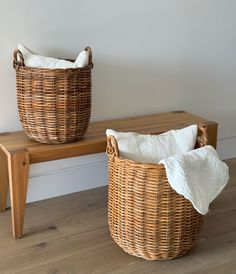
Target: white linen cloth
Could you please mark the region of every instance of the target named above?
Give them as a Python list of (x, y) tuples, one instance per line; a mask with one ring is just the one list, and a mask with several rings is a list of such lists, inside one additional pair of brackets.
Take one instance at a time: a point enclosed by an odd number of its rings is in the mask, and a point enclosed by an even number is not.
[(177, 154), (182, 154), (187, 152), (193, 149), (195, 145), (197, 134), (197, 125), (192, 125), (185, 128), (178, 130), (173, 130), (157, 135), (146, 135), (130, 132), (117, 132), (108, 128), (106, 132), (107, 136), (111, 135), (115, 137), (117, 141), (121, 157), (129, 159), (137, 162), (144, 163), (159, 163), (159, 161), (170, 156)]
[(77, 58), (76, 58), (75, 62), (71, 62), (66, 60), (59, 59), (50, 57), (42, 56), (34, 52), (25, 46), (19, 43), (18, 48), (21, 52), (23, 54), (25, 65), (30, 67), (41, 68), (59, 69), (76, 68), (81, 68), (87, 66), (89, 61), (88, 54), (86, 50), (81, 51)]
[(196, 210), (201, 214), (206, 214), (209, 209), (209, 205), (220, 193), (228, 182), (229, 178), (228, 166), (220, 160), (216, 150), (211, 146), (206, 146), (201, 148), (193, 150), (187, 153), (180, 155), (175, 155), (167, 158), (160, 161), (165, 167), (168, 180), (170, 185), (178, 194), (182, 195), (191, 202)]

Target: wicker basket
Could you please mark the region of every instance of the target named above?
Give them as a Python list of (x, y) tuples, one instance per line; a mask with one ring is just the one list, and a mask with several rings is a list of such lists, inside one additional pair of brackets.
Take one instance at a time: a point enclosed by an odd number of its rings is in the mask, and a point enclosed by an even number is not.
[[(118, 147), (116, 140), (113, 136), (108, 136), (107, 152), (108, 156), (109, 191), (108, 202), (108, 219), (111, 236), (120, 247), (128, 253), (149, 260), (160, 260), (176, 258), (185, 254), (193, 247), (197, 240), (203, 223), (203, 216), (196, 211), (190, 202), (171, 188), (168, 182), (164, 165), (160, 164), (140, 164), (120, 157)], [(207, 137), (205, 128), (202, 125), (199, 129), (199, 134), (201, 133), (197, 140), (196, 147), (200, 147), (207, 144)]]
[(93, 66), (92, 59), (92, 51), (88, 46), (85, 50), (89, 52), (89, 65), (83, 68), (55, 69), (46, 69), (34, 68), (25, 66), (23, 55), (18, 49), (14, 51), (13, 61), (13, 65), (16, 71), (17, 100), (20, 119), (24, 130), (28, 137), (36, 141), (53, 144), (66, 143), (81, 139), (86, 132), (90, 118), (91, 110), (91, 70)]

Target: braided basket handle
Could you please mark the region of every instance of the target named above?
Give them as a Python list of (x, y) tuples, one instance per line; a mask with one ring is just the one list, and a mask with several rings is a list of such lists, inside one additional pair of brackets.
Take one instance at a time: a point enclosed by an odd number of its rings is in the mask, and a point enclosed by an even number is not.
[(15, 49), (13, 55), (13, 66), (15, 70), (16, 68), (16, 71), (19, 67), (20, 66), (25, 66), (24, 59), (23, 55), (19, 49)]
[(200, 148), (201, 147), (202, 147), (208, 144), (208, 140), (207, 127), (205, 124), (202, 124), (198, 126), (198, 129), (201, 135), (197, 137), (198, 143)]
[(111, 135), (107, 137), (107, 150), (106, 148), (107, 154), (108, 154), (112, 155), (116, 157), (119, 157), (119, 151), (117, 141), (114, 136)]
[(85, 50), (87, 51), (88, 55), (88, 63), (89, 65), (93, 65), (92, 58), (92, 49), (90, 47), (86, 47)]

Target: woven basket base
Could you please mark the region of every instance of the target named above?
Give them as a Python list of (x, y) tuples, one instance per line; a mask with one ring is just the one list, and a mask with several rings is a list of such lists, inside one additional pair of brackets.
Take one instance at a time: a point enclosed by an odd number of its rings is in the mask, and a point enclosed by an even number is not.
[(75, 137), (70, 139), (59, 140), (47, 139), (49, 140), (42, 139), (38, 137), (35, 137), (29, 134), (25, 131), (26, 135), (32, 140), (43, 144), (63, 144), (75, 142), (81, 140), (82, 140), (84, 135), (79, 137)]
[(196, 244), (197, 240), (192, 246), (188, 246), (188, 248), (186, 249), (181, 250), (181, 252), (165, 252), (161, 251), (160, 253), (153, 254), (149, 254), (149, 256), (146, 255), (148, 254), (142, 254), (133, 252), (125, 247), (111, 235), (112, 238), (116, 243), (122, 250), (130, 255), (147, 260), (153, 261), (156, 260), (167, 260), (176, 259), (181, 257), (185, 255), (192, 250), (192, 249)]

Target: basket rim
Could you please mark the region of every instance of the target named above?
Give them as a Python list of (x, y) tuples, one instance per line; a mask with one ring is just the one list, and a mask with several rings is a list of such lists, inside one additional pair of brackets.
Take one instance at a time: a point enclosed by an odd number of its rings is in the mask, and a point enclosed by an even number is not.
[(138, 167), (145, 169), (152, 169), (161, 168), (165, 169), (165, 168), (164, 164), (155, 163), (157, 164), (151, 163), (143, 163), (135, 161), (125, 158), (123, 158), (123, 157), (119, 155), (119, 156), (112, 155), (111, 153), (107, 152), (108, 157), (114, 157), (115, 161), (122, 163), (123, 161), (123, 163)]
[(54, 72), (61, 71), (59, 72), (68, 71), (81, 71), (85, 70), (92, 69), (94, 65), (93, 64), (92, 62), (91, 64), (89, 64), (85, 67), (79, 68), (81, 67), (73, 68), (64, 68), (66, 69), (62, 68), (41, 68), (26, 66), (19, 66), (18, 70), (25, 70), (25, 71), (29, 70), (37, 72), (41, 71), (44, 72)]

